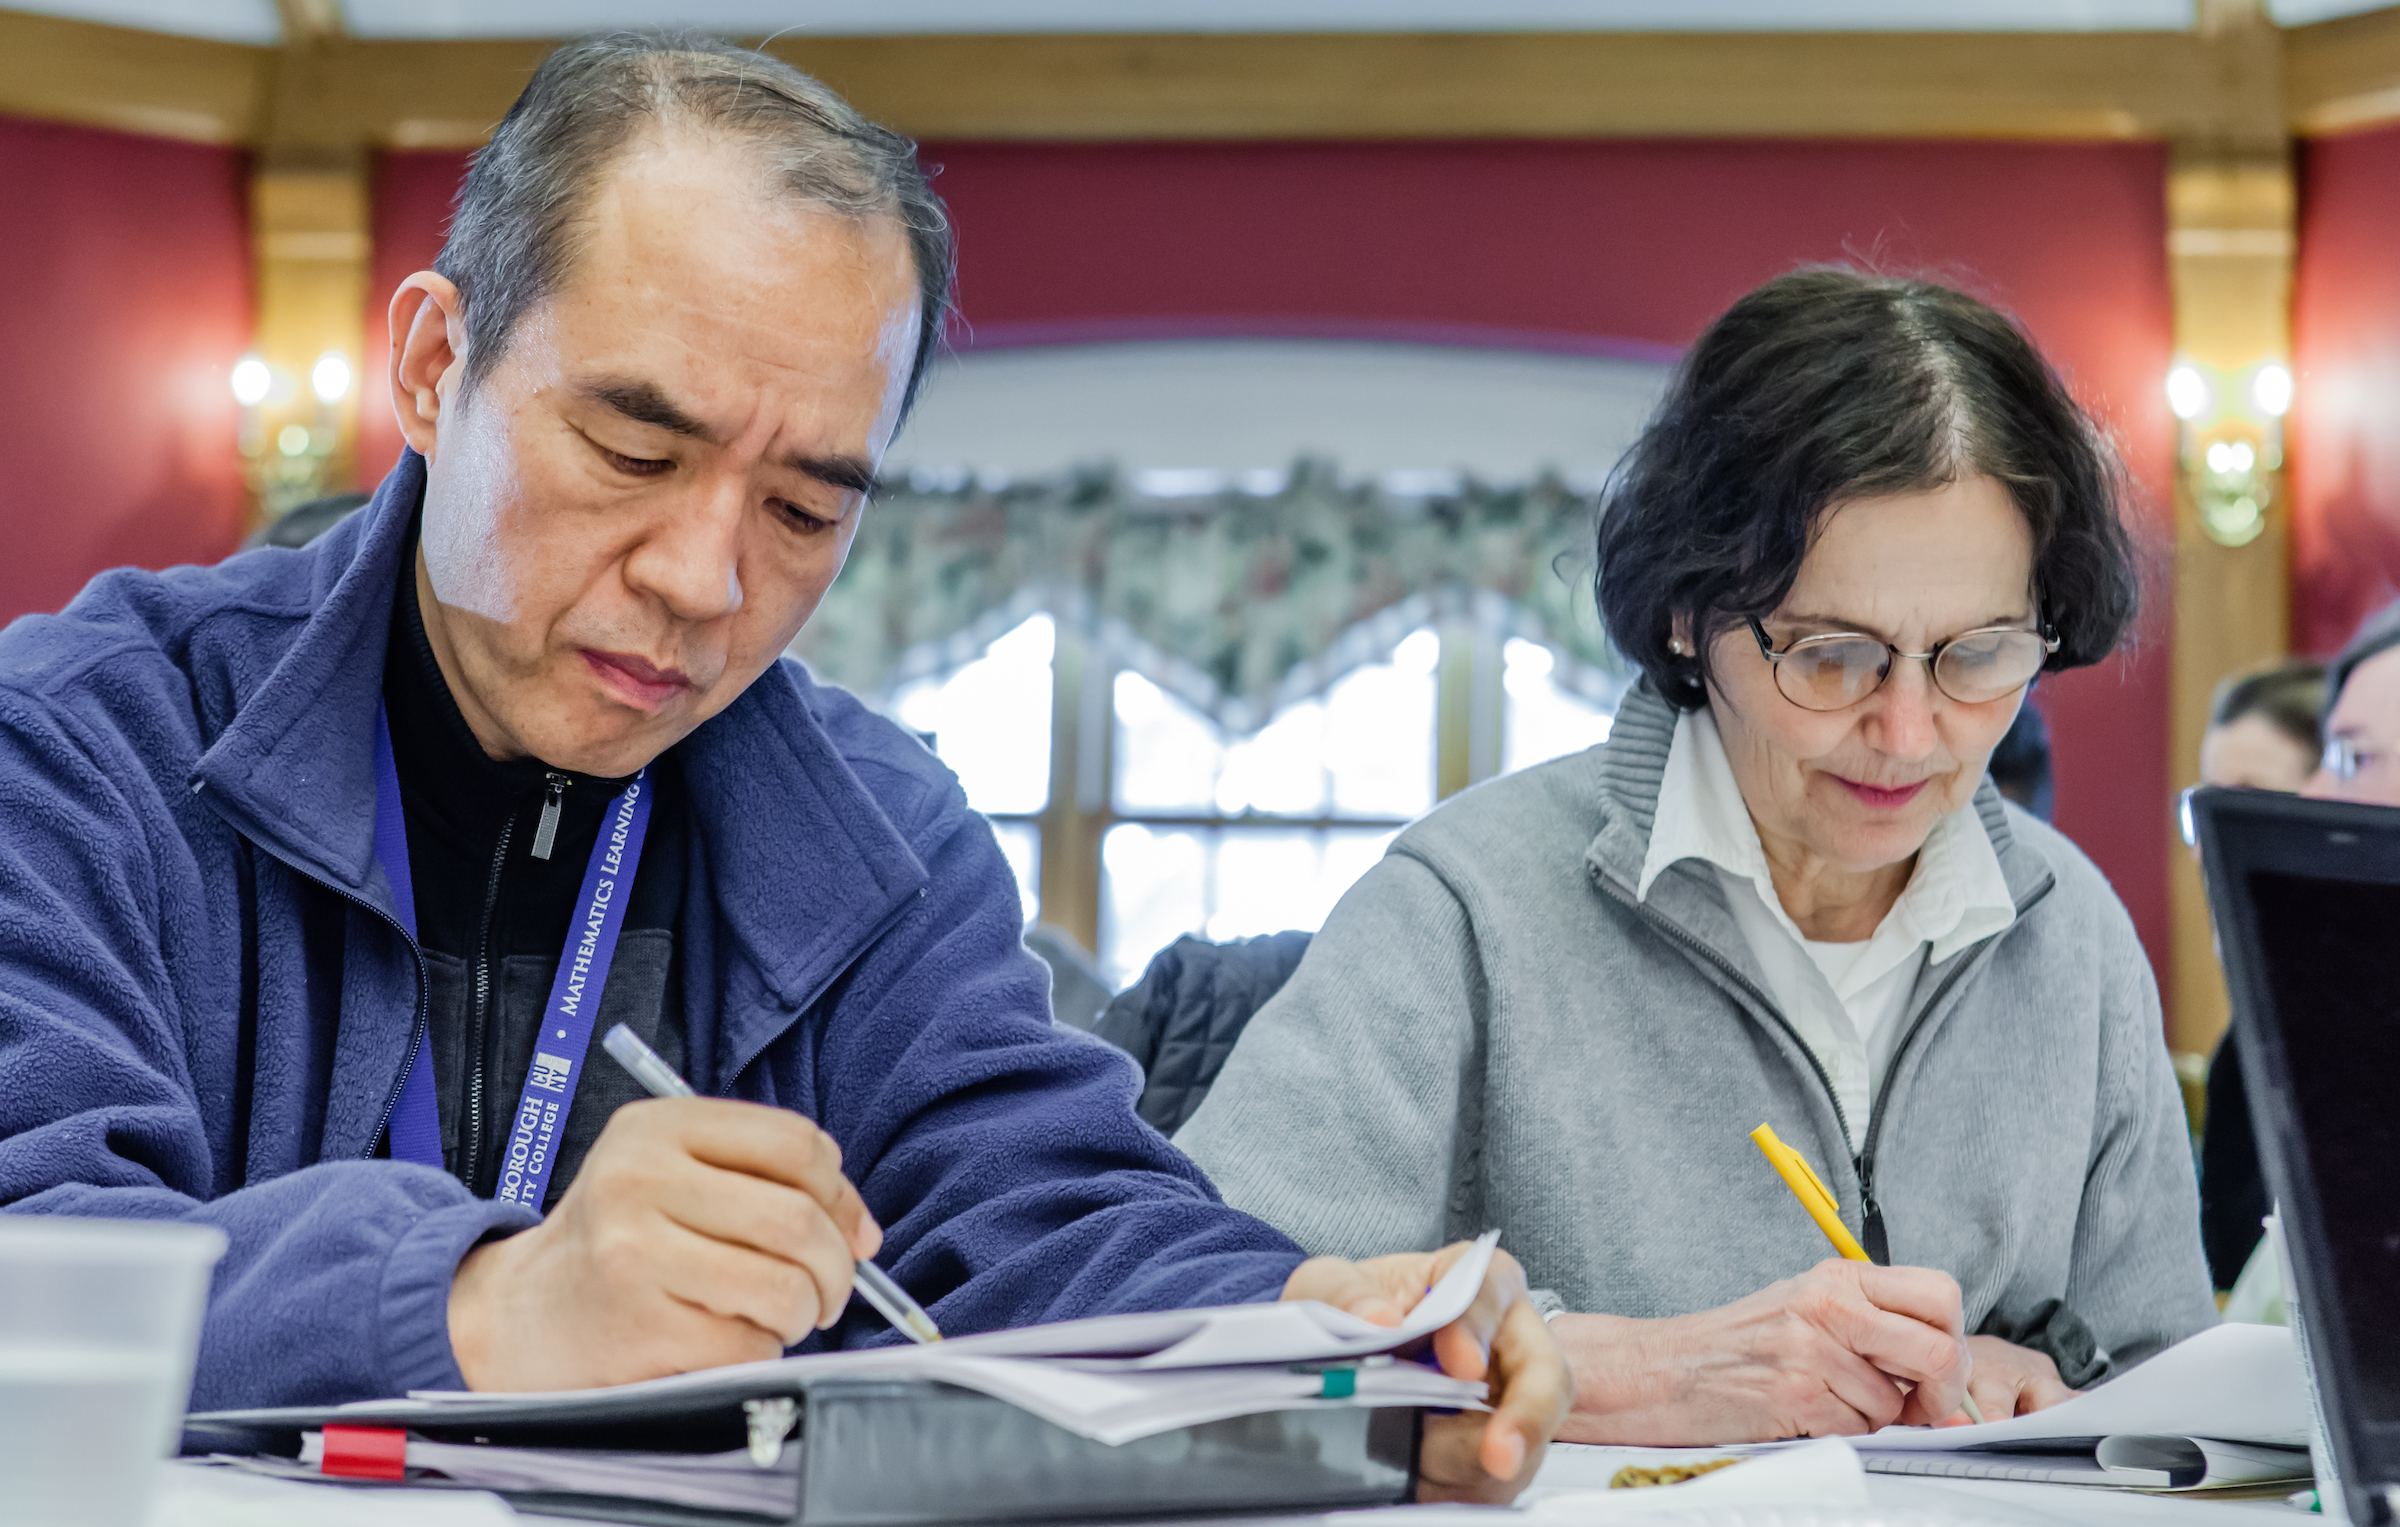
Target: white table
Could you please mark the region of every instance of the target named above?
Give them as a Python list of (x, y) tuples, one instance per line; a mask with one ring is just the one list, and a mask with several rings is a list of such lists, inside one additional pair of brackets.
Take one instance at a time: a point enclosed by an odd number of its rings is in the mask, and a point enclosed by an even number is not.
[[(2317, 1521), (2275, 1500), (2238, 1501), (2043, 1484), (1868, 1475), (1868, 1493), (1875, 1507), (1861, 1521), (1896, 1524), (1949, 1517), (2005, 1527), (2268, 1527), (2271, 1515), (2298, 1527)], [(226, 1470), (174, 1465), (147, 1527), (511, 1527), (520, 1520), (498, 1497), (450, 1491), (350, 1490), (248, 1476)], [(1576, 1520), (1600, 1522), (1602, 1515), (1567, 1518), (1508, 1509), (1427, 1506), (1313, 1517), (1241, 1519), (1237, 1527), (1501, 1527), (1513, 1522), (1561, 1527)], [(1527, 1498), (1562, 1489), (1604, 1486), (1622, 1450), (1558, 1447)], [(1816, 1520), (1835, 1521), (1831, 1507)]]
[[(2165, 1495), (2092, 1487), (2003, 1481), (1938, 1479), (1868, 1473), (1867, 1492), (1875, 1507), (1891, 1513), (1942, 1513), (1978, 1517), (1996, 1524), (2068, 1523), (2104, 1527), (2138, 1527), (2149, 1522), (2164, 1527), (2266, 1527), (2266, 1513), (2280, 1516), (2295, 1527), (2317, 1520), (2284, 1504), (2281, 1498), (2230, 1500), (2202, 1495)], [(1545, 1492), (1600, 1489), (1627, 1463), (1648, 1465), (1690, 1459), (1690, 1452), (1588, 1447), (1557, 1444), (1526, 1498), (1536, 1502)]]

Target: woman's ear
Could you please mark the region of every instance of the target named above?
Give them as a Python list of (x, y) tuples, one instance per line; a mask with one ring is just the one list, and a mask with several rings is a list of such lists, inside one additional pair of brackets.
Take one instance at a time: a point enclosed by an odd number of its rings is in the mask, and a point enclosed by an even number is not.
[(429, 461), (435, 457), (441, 413), (463, 376), (467, 344), (462, 299), (453, 282), (433, 271), (420, 271), (409, 276), (392, 295), (388, 318), (391, 341), (391, 391), (399, 428), (412, 449)]
[(1670, 622), (1669, 647), (1670, 653), (1680, 658), (1697, 658), (1698, 648), (1693, 636), (1693, 625), (1688, 612), (1678, 612), (1672, 616)]

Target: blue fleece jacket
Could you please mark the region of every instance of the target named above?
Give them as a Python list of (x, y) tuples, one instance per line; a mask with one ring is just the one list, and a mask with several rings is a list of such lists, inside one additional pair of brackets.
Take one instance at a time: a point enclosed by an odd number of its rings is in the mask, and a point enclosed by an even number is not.
[[(392, 598), (425, 471), (406, 455), (367, 509), (307, 549), (250, 551), (215, 567), (103, 574), (60, 615), (22, 618), (0, 632), (0, 1203), (9, 1212), (175, 1219), (216, 1225), (231, 1238), (207, 1305), (194, 1408), (337, 1402), (463, 1384), (447, 1338), (447, 1294), (458, 1261), (479, 1241), (530, 1225), (527, 1211), (477, 1198), (444, 1171), (372, 1158), (420, 1021), (422, 968), (372, 854), (373, 734)], [(1121, 1052), (1048, 1022), (1043, 967), (1021, 947), (1018, 894), (995, 840), (950, 773), (909, 736), (787, 659), (680, 745), (694, 826), (683, 930), (688, 1072), (702, 1092), (791, 1107), (825, 1127), (888, 1239), (880, 1261), (952, 1331), (969, 1332), (1117, 1311), (1272, 1298), (1302, 1254), (1283, 1236), (1224, 1206), (1201, 1173), (1132, 1111), (1139, 1078)], [(890, 1339), (880, 1320), (855, 1310), (811, 1346)]]

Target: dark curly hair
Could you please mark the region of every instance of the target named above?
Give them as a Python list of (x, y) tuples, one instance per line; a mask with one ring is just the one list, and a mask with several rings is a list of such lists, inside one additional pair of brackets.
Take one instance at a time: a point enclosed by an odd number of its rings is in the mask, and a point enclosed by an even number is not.
[[(1928, 281), (1817, 267), (1781, 276), (1748, 293), (1712, 324), (1683, 359), (1643, 435), (1612, 476), (1601, 505), (1595, 585), (1599, 608), (1613, 644), (1680, 708), (1704, 704), (1708, 643), (1728, 627), (1773, 612), (1787, 595), (1827, 511), (1846, 502), (1937, 487), (1981, 472), (2006, 487), (2033, 532), (2038, 610), (2060, 640), (2048, 670), (2090, 665), (2109, 654), (2134, 621), (2140, 593), (2134, 548), (2121, 511), (2124, 477), (2113, 450), (2024, 332), (2011, 319), (1969, 296)], [(1667, 647), (1675, 617), (1689, 617), (1699, 652), (1677, 657)]]

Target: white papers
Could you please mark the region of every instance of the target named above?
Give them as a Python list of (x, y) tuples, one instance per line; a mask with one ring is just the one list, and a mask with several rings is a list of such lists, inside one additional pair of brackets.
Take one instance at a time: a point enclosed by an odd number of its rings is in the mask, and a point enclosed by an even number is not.
[(1030, 1359), (973, 1357), (926, 1346), (895, 1350), (893, 1361), (845, 1365), (843, 1372), (860, 1376), (925, 1378), (956, 1385), (1000, 1399), (1075, 1434), (1113, 1446), (1167, 1431), (1248, 1414), (1345, 1405), (1483, 1408), (1485, 1385), (1460, 1381), (1410, 1362), (1361, 1367), (1349, 1376), (1350, 1394), (1328, 1399), (1323, 1374), (1270, 1363), (1203, 1369), (1145, 1370), (1129, 1366), (1109, 1370)]
[(1870, 1471), (1954, 1478), (2159, 1489), (2192, 1489), (2306, 1477), (2307, 1401), (2289, 1331), (2272, 1326), (2222, 1325), (2211, 1328), (2088, 1393), (2043, 1411), (1992, 1423), (1952, 1428), (1888, 1428), (1857, 1443)]
[(958, 1338), (942, 1343), (942, 1350), (988, 1357), (1023, 1357), (1107, 1361), (1146, 1369), (1335, 1361), (1386, 1352), (1428, 1335), (1463, 1316), (1481, 1287), (1499, 1235), (1486, 1231), (1396, 1327), (1383, 1327), (1317, 1301), (1282, 1301), (1194, 1310), (1107, 1316)]
[[(1382, 1327), (1318, 1302), (1282, 1302), (1189, 1311), (1104, 1317), (931, 1343), (824, 1353), (690, 1373), (610, 1390), (537, 1395), (421, 1391), (409, 1397), (429, 1413), (451, 1406), (510, 1400), (588, 1400), (601, 1393), (629, 1400), (722, 1392), (729, 1395), (787, 1392), (806, 1380), (831, 1377), (918, 1378), (954, 1384), (999, 1398), (1078, 1435), (1113, 1445), (1179, 1428), (1262, 1411), (1340, 1405), (1482, 1408), (1486, 1390), (1407, 1361), (1360, 1366), (1342, 1394), (1306, 1365), (1353, 1362), (1389, 1354), (1456, 1320), (1471, 1306), (1489, 1265), (1498, 1232), (1487, 1232), (1395, 1327)], [(396, 1420), (408, 1407), (389, 1401), (357, 1407)]]
[(2124, 1434), (2157, 1434), (2306, 1447), (2308, 1431), (2308, 1402), (2290, 1336), (2285, 1328), (2248, 1325), (2221, 1325), (2203, 1331), (2111, 1381), (2058, 1406), (2006, 1420), (1954, 1428), (1887, 1428), (1857, 1443), (1864, 1452), (1955, 1451), (1990, 1443), (2065, 1438), (2101, 1438)]
[[(2193, 1488), (2288, 1477), (2305, 1468), (2305, 1454), (2290, 1450), (2305, 1443), (2308, 1410), (2288, 1332), (2269, 1326), (2220, 1326), (2201, 1333), (2085, 1395), (2032, 1415), (1982, 1425), (1951, 1428), (1892, 1428), (1851, 1442), (1865, 1469), (1874, 1475), (1909, 1474), (1959, 1481), (2015, 1481), (2144, 1489)], [(1651, 1467), (1746, 1454), (1752, 1461), (1705, 1479), (1743, 1475), (1765, 1457), (1778, 1457), (1814, 1444), (1770, 1443), (1709, 1448), (1639, 1449), (1554, 1445), (1530, 1495), (1545, 1500), (1591, 1491), (1627, 1463)], [(1680, 1486), (1637, 1494), (1681, 1496)], [(2010, 1444), (2007, 1452), (1988, 1449), (1994, 1442)]]
[(2056, 1452), (1995, 1451), (1866, 1453), (1866, 1467), (1875, 1473), (2145, 1490), (2192, 1490), (2265, 1483), (2305, 1483), (2311, 1476), (2306, 1450), (2168, 1435), (2122, 1434), (2097, 1440), (2097, 1445), (2071, 1450), (2063, 1438)]

